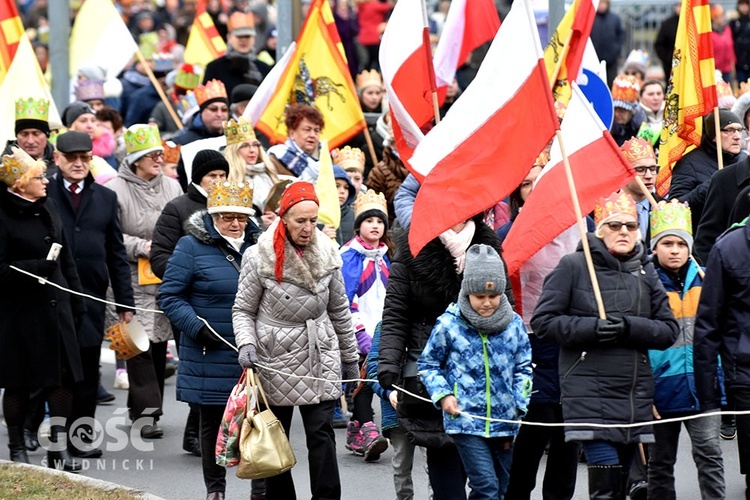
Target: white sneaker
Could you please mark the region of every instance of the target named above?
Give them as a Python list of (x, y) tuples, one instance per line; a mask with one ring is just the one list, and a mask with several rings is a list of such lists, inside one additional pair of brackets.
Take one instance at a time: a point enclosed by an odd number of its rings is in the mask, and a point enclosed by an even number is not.
[(129, 390), (129, 381), (128, 374), (126, 370), (118, 369), (115, 378), (113, 386), (114, 389), (118, 389)]

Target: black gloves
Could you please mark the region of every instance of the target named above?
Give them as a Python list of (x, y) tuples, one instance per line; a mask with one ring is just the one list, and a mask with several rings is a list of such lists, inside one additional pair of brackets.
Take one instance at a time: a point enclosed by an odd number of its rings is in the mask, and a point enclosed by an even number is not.
[(196, 339), (198, 343), (205, 347), (215, 347), (221, 345), (223, 342), (215, 336), (207, 326), (203, 326), (198, 332), (196, 336)]
[(598, 318), (595, 336), (597, 341), (602, 344), (613, 344), (625, 340), (629, 335), (629, 326), (624, 318), (608, 319), (604, 320)]

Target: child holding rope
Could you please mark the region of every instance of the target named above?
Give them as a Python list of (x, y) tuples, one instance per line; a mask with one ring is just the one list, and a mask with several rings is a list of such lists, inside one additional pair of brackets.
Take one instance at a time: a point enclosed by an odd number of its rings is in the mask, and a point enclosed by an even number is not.
[[(470, 247), (467, 252), (463, 280), (457, 304), (451, 304), (443, 315), (439, 317), (418, 363), (420, 377), (432, 400), (444, 413), (443, 421), (446, 433), (453, 438), (467, 473), (472, 491), (471, 498), (502, 498), (508, 483), (514, 437), (518, 431), (518, 425), (489, 419), (517, 420), (525, 414), (531, 391), (531, 348), (521, 317), (513, 311), (505, 295), (505, 275), (503, 262), (497, 252), (490, 246), (479, 244)], [(478, 419), (471, 416), (487, 417)]]

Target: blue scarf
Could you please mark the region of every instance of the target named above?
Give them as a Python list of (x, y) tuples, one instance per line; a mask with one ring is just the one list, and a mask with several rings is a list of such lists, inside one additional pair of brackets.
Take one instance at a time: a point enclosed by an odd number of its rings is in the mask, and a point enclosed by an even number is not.
[(313, 163), (317, 163), (319, 160), (301, 150), (292, 139), (287, 139), (286, 143), (274, 146), (269, 150), (269, 154), (271, 153), (278, 158), (281, 163), (296, 176), (299, 177), (304, 170)]

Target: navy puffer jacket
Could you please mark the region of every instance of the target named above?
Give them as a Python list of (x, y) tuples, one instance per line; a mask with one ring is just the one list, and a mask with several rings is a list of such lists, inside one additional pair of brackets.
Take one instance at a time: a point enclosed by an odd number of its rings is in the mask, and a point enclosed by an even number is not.
[(241, 267), (242, 252), (256, 242), (260, 231), (250, 219), (246, 228), (244, 245), (239, 253), (218, 233), (209, 214), (205, 210), (192, 215), (185, 224), (186, 236), (181, 238), (168, 262), (158, 297), (160, 307), (172, 322), (182, 331), (179, 354), (180, 358), (177, 382), (177, 400), (204, 405), (225, 405), (232, 389), (243, 371), (237, 361), (237, 353), (225, 344), (205, 348), (196, 338), (204, 324), (197, 316), (204, 318), (227, 341), (234, 345), (234, 334), (232, 326), (232, 309), (238, 284), (239, 273), (218, 246), (223, 246)]

